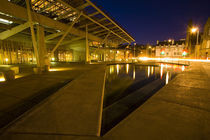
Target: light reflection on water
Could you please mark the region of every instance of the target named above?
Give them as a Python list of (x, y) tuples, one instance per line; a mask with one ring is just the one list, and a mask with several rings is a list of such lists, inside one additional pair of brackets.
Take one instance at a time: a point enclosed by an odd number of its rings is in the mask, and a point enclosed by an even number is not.
[(165, 84), (169, 84), (168, 83), (172, 78), (175, 75), (180, 72), (185, 71), (186, 67), (187, 66), (181, 65), (163, 64), (158, 65), (160, 66), (145, 66), (129, 64), (123, 64), (125, 65), (119, 64), (115, 64), (117, 65), (109, 65), (107, 68), (107, 75), (106, 79), (110, 81), (110, 80), (114, 80), (119, 79), (119, 80), (123, 78), (129, 78), (134, 81), (142, 80), (142, 78), (148, 78), (152, 76), (155, 76), (156, 79), (160, 79), (165, 81)]
[(111, 65), (107, 66), (107, 70), (106, 79), (104, 99), (103, 105), (102, 126), (102, 134), (104, 134), (110, 130), (133, 111), (141, 105), (161, 88), (165, 85), (168, 84), (171, 79), (178, 73), (185, 70), (185, 66), (172, 65), (168, 64), (162, 64), (155, 66), (146, 66), (130, 64), (119, 64), (115, 65)]
[(135, 70), (135, 66), (134, 64), (133, 73), (133, 80), (135, 80), (136, 74)]

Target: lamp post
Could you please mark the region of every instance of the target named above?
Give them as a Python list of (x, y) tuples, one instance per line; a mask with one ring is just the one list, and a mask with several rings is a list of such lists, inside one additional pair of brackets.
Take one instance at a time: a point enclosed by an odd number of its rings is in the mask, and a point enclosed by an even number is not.
[[(191, 33), (197, 33), (196, 45), (198, 45), (199, 35), (199, 29), (197, 27), (193, 27), (191, 30)], [(195, 57), (197, 60), (197, 47), (199, 46), (195, 47)]]
[(191, 33), (193, 33), (197, 32), (197, 36), (196, 45), (198, 45), (199, 35), (199, 29), (197, 27), (193, 27), (191, 30)]
[(135, 49), (136, 43), (134, 43), (134, 59), (135, 57)]

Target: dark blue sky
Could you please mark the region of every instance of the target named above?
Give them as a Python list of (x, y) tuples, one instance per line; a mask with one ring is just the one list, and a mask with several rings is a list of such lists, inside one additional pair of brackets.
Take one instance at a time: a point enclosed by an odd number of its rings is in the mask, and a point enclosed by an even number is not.
[(210, 15), (210, 0), (92, 0), (94, 3), (95, 1), (98, 6), (102, 6), (105, 11), (107, 12), (135, 38), (138, 43), (143, 44), (150, 43), (154, 44), (158, 40), (163, 41), (161, 40), (166, 40), (170, 38), (177, 39), (185, 38), (187, 24), (190, 19), (194, 21), (197, 26), (202, 29), (205, 23)]

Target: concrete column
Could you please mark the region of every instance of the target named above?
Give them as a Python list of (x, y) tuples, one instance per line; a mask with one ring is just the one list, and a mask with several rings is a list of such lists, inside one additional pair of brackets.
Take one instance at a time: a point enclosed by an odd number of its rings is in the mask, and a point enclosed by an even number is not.
[(44, 36), (45, 38), (44, 31), (44, 27), (43, 27), (39, 25), (37, 25), (37, 40), (38, 52), (38, 56), (39, 58), (41, 71), (47, 71), (49, 69), (50, 63), (49, 58), (47, 52), (45, 41)]
[(86, 46), (86, 51), (85, 49), (86, 55), (86, 63), (89, 63), (90, 59), (89, 61), (89, 49), (88, 36), (88, 26), (86, 24), (86, 44), (85, 42)]
[(104, 55), (103, 59), (104, 63), (106, 60), (106, 49), (104, 49), (104, 54), (102, 55)]

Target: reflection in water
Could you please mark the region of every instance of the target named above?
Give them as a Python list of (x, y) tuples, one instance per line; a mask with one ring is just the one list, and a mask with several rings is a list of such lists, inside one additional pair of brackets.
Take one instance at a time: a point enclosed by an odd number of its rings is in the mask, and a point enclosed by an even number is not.
[(162, 80), (163, 74), (163, 64), (161, 64), (160, 76)]
[(155, 74), (154, 73), (154, 67), (152, 65), (151, 70), (151, 75)]
[(135, 64), (133, 67), (133, 80), (135, 80), (136, 75), (135, 68)]
[(102, 124), (102, 134), (105, 134), (107, 132), (133, 111), (140, 105), (142, 104), (154, 94), (161, 88), (165, 85), (167, 85), (171, 79), (175, 76), (177, 72), (182, 72), (182, 66), (175, 66), (176, 70), (171, 64), (165, 65), (163, 64), (159, 66), (145, 66), (130, 64), (125, 64), (123, 65), (120, 64), (108, 66), (107, 70), (106, 79), (104, 99), (103, 109)]
[(117, 69), (117, 74), (119, 74), (119, 64), (116, 65)]
[(150, 66), (148, 66), (148, 77), (150, 77)]
[[(109, 65), (107, 70), (108, 70), (107, 78), (108, 77), (113, 77), (110, 79), (121, 79), (123, 76), (123, 78), (130, 77), (132, 80), (137, 81), (142, 77), (149, 78), (153, 76), (162, 80), (167, 84), (172, 78), (170, 77), (179, 72), (180, 72), (184, 71), (186, 68), (186, 66), (180, 65), (164, 64), (162, 63), (158, 66), (141, 66), (129, 64), (123, 64)], [(123, 68), (124, 70), (124, 71), (122, 70)]]
[(110, 74), (113, 74), (114, 72), (114, 66), (112, 65), (110, 65)]
[(182, 69), (183, 72), (185, 70), (185, 66), (183, 64)]
[(166, 79), (166, 86), (168, 84), (169, 80), (169, 72), (167, 70)]
[(126, 72), (128, 75), (129, 71), (129, 64), (126, 64)]

